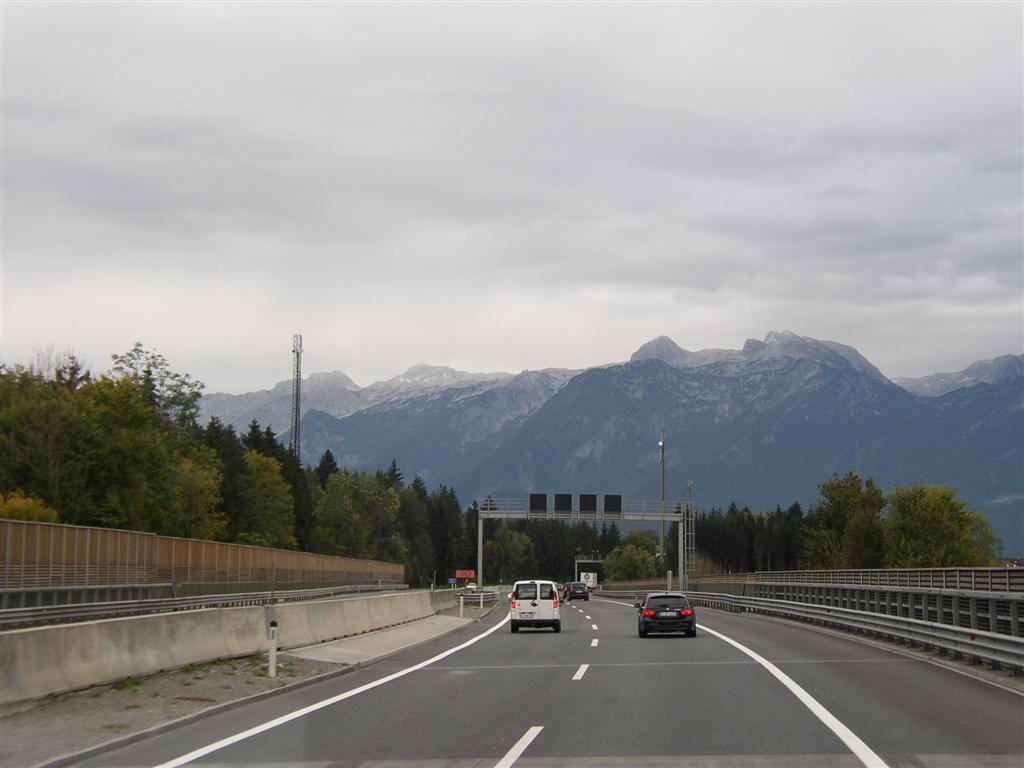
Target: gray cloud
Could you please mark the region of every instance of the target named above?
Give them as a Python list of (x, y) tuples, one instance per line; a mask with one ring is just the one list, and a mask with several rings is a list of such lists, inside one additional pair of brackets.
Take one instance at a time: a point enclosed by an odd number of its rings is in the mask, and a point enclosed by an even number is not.
[(288, 377), (291, 333), (306, 334), (307, 370), (343, 369), (364, 385), (423, 361), (482, 370), (590, 365), (625, 358), (641, 343), (664, 332), (690, 348), (733, 346), (777, 328), (854, 345), (888, 375), (921, 375), (1024, 348), (1022, 221), (1022, 9), (1015, 4), (145, 4), (7, 4), (3, 24), (3, 359), (29, 361), (36, 347), (72, 348), (99, 367), (138, 338), (217, 389), (250, 390)]

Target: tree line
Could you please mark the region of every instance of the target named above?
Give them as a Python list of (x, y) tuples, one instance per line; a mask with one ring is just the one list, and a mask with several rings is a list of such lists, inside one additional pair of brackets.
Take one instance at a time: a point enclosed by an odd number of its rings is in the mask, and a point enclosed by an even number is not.
[(291, 549), (404, 563), (408, 580), (414, 587), (449, 578), (456, 568), (470, 567), (475, 558), (474, 517), (461, 509), (454, 490), (443, 485), (430, 492), (418, 476), (407, 486), (397, 465), (375, 473), (346, 471), (327, 452), (316, 468), (304, 468), (271, 429), (254, 421), (240, 434), (214, 417), (202, 426), (198, 421), (202, 384), (172, 370), (164, 356), (137, 343), (126, 353), (112, 356), (112, 368), (95, 377), (72, 355), (41, 360), (32, 366), (0, 367), (0, 517), (144, 531), (157, 534)]
[[(442, 485), (431, 491), (417, 475), (408, 484), (396, 462), (374, 473), (342, 469), (328, 450), (314, 468), (303, 467), (272, 431), (253, 420), (241, 434), (214, 418), (204, 425), (197, 423), (202, 384), (172, 371), (164, 357), (137, 344), (125, 354), (112, 356), (112, 370), (95, 377), (72, 355), (34, 365), (0, 369), (0, 517), (141, 530), (167, 535), (304, 550), (317, 553), (402, 562), (413, 587), (446, 581), (458, 569), (476, 567), (477, 502), (463, 510), (454, 489)], [(799, 504), (765, 513), (732, 505), (700, 514), (695, 521), (699, 570), (706, 572), (844, 568), (976, 566), (993, 564), (1001, 545), (984, 516), (969, 509), (950, 486), (914, 484), (887, 493), (851, 472), (819, 484), (820, 499), (805, 513)], [(564, 581), (574, 577), (576, 557), (599, 557), (604, 579), (622, 580), (662, 576), (676, 561), (677, 523), (667, 530), (664, 559), (657, 556), (657, 540), (651, 530), (620, 530), (616, 524), (538, 520), (496, 521), (484, 519), (486, 581), (502, 583), (537, 574)]]

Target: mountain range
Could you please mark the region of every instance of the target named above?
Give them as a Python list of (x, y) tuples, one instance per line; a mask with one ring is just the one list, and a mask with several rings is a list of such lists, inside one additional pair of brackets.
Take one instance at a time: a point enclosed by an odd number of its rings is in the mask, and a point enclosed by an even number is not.
[[(302, 460), (312, 466), (328, 448), (342, 467), (376, 470), (395, 460), (408, 478), (418, 473), (431, 488), (441, 483), (454, 487), (464, 503), (486, 497), (524, 497), (528, 492), (619, 493), (630, 499), (658, 498), (660, 478), (657, 443), (660, 430), (666, 433), (666, 496), (683, 498), (687, 481), (693, 480), (698, 509), (737, 503), (761, 510), (798, 501), (806, 507), (817, 498), (817, 486), (835, 473), (858, 472), (887, 490), (917, 481), (955, 484), (959, 496), (987, 514), (1009, 554), (1024, 554), (1024, 354), (975, 363), (963, 371), (891, 381), (851, 346), (772, 331), (761, 341), (749, 339), (741, 349), (686, 351), (664, 335), (641, 346), (628, 361), (583, 370), (551, 369), (519, 373), (464, 373), (445, 367), (420, 365), (395, 378), (361, 388), (340, 372), (314, 374), (302, 382)], [(203, 417), (215, 416), (243, 431), (251, 420), (280, 429), (290, 424), (292, 382), (282, 382), (270, 390), (240, 395), (210, 394), (200, 401)]]

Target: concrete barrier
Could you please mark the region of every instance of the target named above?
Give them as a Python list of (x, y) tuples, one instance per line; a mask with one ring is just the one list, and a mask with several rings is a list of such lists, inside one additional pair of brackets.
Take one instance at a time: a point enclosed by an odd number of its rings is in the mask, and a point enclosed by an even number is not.
[[(0, 702), (10, 703), (111, 682), (130, 676), (138, 676), (221, 658), (242, 656), (267, 651), (268, 610), (262, 606), (186, 611), (15, 630), (0, 632)], [(420, 619), (457, 604), (457, 595), (449, 591), (427, 592), (423, 591), (278, 605), (273, 608), (278, 623), (280, 648), (289, 648), (336, 639)]]

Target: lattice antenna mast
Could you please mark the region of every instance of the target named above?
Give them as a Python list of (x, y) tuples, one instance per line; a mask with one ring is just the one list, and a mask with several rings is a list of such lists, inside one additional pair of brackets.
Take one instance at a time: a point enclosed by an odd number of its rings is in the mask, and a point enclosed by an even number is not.
[(295, 334), (293, 338), (293, 377), (292, 400), (292, 410), (290, 446), (290, 451), (300, 463), (300, 429), (301, 407), (301, 370), (302, 338), (301, 334)]

